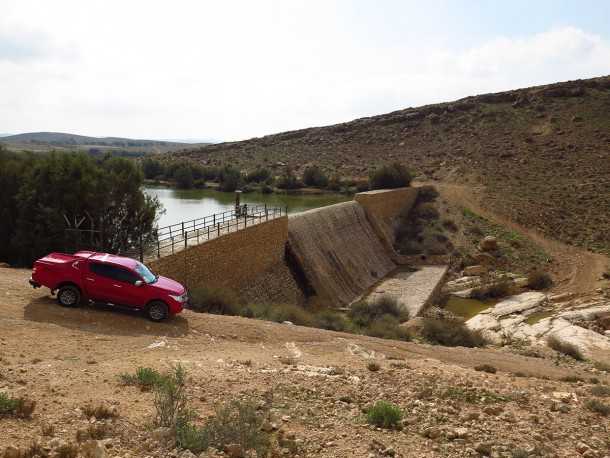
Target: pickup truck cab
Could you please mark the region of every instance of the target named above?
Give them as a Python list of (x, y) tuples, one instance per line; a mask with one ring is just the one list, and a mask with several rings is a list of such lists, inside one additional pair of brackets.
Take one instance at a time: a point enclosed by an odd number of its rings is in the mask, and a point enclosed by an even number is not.
[(110, 254), (85, 251), (81, 251), (74, 254), (52, 253), (38, 260), (34, 263), (30, 285), (36, 288), (46, 285), (54, 295), (56, 291), (59, 304), (68, 307), (74, 307), (88, 301), (109, 304), (143, 310), (152, 321), (161, 321), (170, 316), (181, 312), (188, 299), (186, 288), (174, 280), (153, 274), (145, 265), (133, 259)]

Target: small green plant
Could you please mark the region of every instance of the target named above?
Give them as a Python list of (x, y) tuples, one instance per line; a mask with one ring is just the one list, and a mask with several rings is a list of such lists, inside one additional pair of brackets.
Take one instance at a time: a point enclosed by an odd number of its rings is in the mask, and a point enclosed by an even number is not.
[(610, 387), (605, 385), (595, 385), (597, 386), (593, 386), (590, 390), (591, 394), (598, 397), (609, 397), (610, 395)]
[(380, 364), (374, 361), (370, 361), (367, 365), (367, 369), (372, 372), (378, 372), (381, 368)]
[(483, 364), (474, 367), (475, 371), (486, 372), (486, 373), (495, 374), (497, 371), (495, 367), (491, 365), (487, 364)]
[(367, 411), (367, 423), (383, 428), (391, 429), (397, 427), (402, 419), (403, 415), (402, 410), (397, 405), (384, 401), (378, 401)]
[(422, 334), (425, 339), (432, 343), (448, 346), (481, 347), (485, 345), (485, 340), (480, 331), (473, 331), (466, 327), (464, 323), (456, 321), (445, 320), (426, 318), (423, 322)]
[(154, 369), (147, 367), (137, 367), (135, 374), (128, 374), (124, 373), (119, 375), (120, 382), (126, 385), (139, 386), (143, 391), (150, 390), (161, 381), (162, 375)]
[(215, 408), (215, 415), (206, 421), (204, 425), (200, 428), (192, 424), (188, 416), (180, 416), (176, 425), (176, 444), (180, 447), (196, 453), (204, 451), (209, 447), (214, 447), (222, 450), (226, 445), (234, 444), (240, 447), (243, 451), (255, 450), (258, 456), (266, 456), (270, 443), (269, 434), (262, 430), (263, 417), (254, 403), (234, 400), (225, 404), (219, 405)]
[(572, 344), (568, 342), (561, 341), (557, 336), (553, 335), (547, 339), (547, 345), (552, 349), (562, 354), (569, 356), (578, 361), (582, 361), (585, 359), (582, 353), (579, 348)]
[(610, 406), (596, 399), (586, 401), (585, 406), (588, 410), (599, 414), (606, 417), (610, 415)]
[(154, 425), (162, 427), (175, 427), (179, 418), (186, 416), (188, 413), (186, 391), (185, 385), (186, 379), (186, 370), (179, 364), (169, 373), (164, 375), (154, 387), (154, 405), (156, 413), (154, 420)]
[(20, 418), (30, 418), (35, 409), (36, 403), (35, 401), (22, 397), (18, 398), (14, 398), (5, 393), (0, 392), (0, 417), (5, 416), (12, 416)]

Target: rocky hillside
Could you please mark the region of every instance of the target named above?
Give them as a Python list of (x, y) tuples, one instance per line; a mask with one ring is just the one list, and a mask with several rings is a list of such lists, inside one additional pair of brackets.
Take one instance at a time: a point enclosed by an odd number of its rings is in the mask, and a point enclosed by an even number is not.
[(610, 80), (609, 76), (469, 97), (453, 102), (407, 109), (336, 125), (299, 130), (238, 142), (217, 144), (175, 153), (208, 164), (232, 163), (248, 170), (257, 165), (272, 167), (279, 173), (286, 166), (298, 171), (310, 163), (318, 163), (328, 171), (337, 172), (343, 177), (365, 177), (370, 168), (387, 161), (405, 162), (423, 178), (463, 184), (482, 190), (480, 196), (484, 206), (525, 226), (536, 228), (549, 236), (599, 252), (610, 253)]

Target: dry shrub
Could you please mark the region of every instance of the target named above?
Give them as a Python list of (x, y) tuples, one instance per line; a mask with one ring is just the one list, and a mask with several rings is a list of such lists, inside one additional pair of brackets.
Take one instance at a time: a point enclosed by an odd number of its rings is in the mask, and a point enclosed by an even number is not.
[(201, 287), (203, 288), (196, 288), (191, 291), (191, 300), (190, 309), (196, 312), (208, 313), (224, 315), (239, 315), (242, 308), (236, 295), (232, 291), (221, 288)]
[(497, 370), (494, 366), (487, 364), (483, 364), (474, 367), (475, 371), (485, 372), (487, 373), (494, 374), (498, 371)]
[(538, 290), (542, 290), (547, 289), (553, 285), (553, 281), (551, 277), (548, 273), (541, 271), (536, 270), (529, 273), (527, 278), (528, 282), (527, 284), (530, 289)]
[(596, 399), (591, 399), (593, 400), (588, 400), (585, 404), (586, 408), (591, 411), (599, 414), (605, 417), (610, 416), (610, 406)]
[(118, 414), (115, 408), (110, 407), (103, 403), (99, 403), (97, 404), (90, 404), (86, 405), (82, 408), (83, 414), (89, 418), (93, 417), (98, 420), (105, 419), (109, 419), (118, 417)]
[(484, 346), (486, 342), (480, 331), (471, 330), (465, 326), (465, 324), (457, 321), (453, 321), (437, 319), (425, 318), (423, 322), (422, 334), (425, 339), (432, 343), (447, 346), (480, 347)]
[(367, 369), (372, 372), (378, 372), (381, 368), (380, 364), (374, 361), (370, 361), (367, 365)]
[(77, 458), (79, 450), (77, 444), (63, 444), (55, 450), (56, 458)]
[(581, 361), (585, 359), (582, 353), (578, 347), (568, 342), (561, 341), (557, 336), (551, 335), (547, 340), (547, 345), (552, 349), (558, 352), (571, 357), (576, 360)]
[(598, 385), (591, 388), (590, 391), (594, 396), (603, 397), (609, 397), (610, 395), (610, 387), (609, 387), (605, 385)]

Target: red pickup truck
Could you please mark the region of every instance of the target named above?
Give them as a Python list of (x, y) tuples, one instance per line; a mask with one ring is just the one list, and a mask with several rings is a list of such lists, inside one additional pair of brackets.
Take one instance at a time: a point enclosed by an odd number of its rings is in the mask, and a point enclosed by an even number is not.
[(109, 254), (86, 251), (80, 251), (73, 255), (61, 253), (52, 253), (38, 260), (34, 264), (29, 284), (35, 288), (42, 286), (50, 288), (53, 295), (56, 291), (59, 304), (69, 307), (77, 306), (87, 301), (123, 306), (143, 310), (152, 321), (161, 321), (172, 315), (181, 312), (188, 299), (186, 288), (174, 280), (153, 274), (145, 265), (133, 259)]

